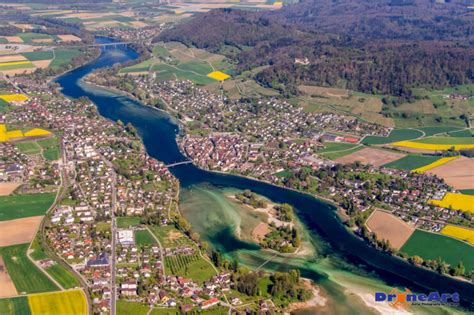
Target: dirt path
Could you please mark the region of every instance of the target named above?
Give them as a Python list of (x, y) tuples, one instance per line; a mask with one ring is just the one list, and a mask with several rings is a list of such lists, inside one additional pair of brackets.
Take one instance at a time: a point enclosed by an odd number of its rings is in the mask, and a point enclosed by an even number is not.
[(149, 233), (150, 233), (157, 243), (160, 249), (160, 259), (162, 263), (162, 265), (161, 263), (162, 269), (163, 277), (165, 277), (165, 262), (163, 254), (163, 247), (160, 241), (159, 240), (151, 230), (150, 230), (148, 226), (146, 228)]

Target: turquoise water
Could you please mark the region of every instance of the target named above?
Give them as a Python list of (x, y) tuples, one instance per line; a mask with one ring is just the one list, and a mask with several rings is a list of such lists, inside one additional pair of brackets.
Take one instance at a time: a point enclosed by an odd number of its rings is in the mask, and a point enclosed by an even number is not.
[[(355, 296), (353, 292), (358, 292), (367, 299), (372, 299), (375, 291), (389, 291), (394, 285), (401, 288), (407, 287), (414, 291), (426, 292), (433, 289), (443, 292), (459, 292), (466, 306), (471, 308), (474, 301), (474, 285), (465, 282), (461, 282), (409, 264), (401, 260), (375, 250), (356, 237), (342, 225), (333, 207), (312, 197), (293, 191), (248, 179), (234, 176), (203, 171), (189, 164), (170, 169), (180, 181), (182, 188), (180, 208), (195, 230), (215, 248), (219, 249), (228, 257), (237, 258), (244, 264), (255, 267), (264, 264), (262, 268), (270, 270), (286, 270), (297, 267), (304, 276), (311, 279), (321, 286), (323, 294), (328, 298), (327, 306), (317, 312), (332, 314), (367, 314), (372, 312), (363, 302), (360, 296)], [(168, 164), (186, 159), (178, 149), (175, 138), (179, 128), (170, 116), (165, 113), (145, 106), (125, 96), (117, 94), (82, 83), (81, 79), (95, 69), (138, 58), (133, 50), (122, 47), (118, 50), (104, 51), (100, 58), (89, 64), (60, 77), (57, 81), (63, 88), (63, 93), (70, 97), (87, 96), (96, 104), (101, 115), (115, 121), (120, 119), (125, 123), (132, 123), (137, 129), (150, 155)], [(247, 233), (258, 218), (229, 200), (225, 196), (229, 191), (248, 188), (276, 202), (287, 202), (293, 205), (304, 229), (304, 253), (299, 255), (279, 255), (263, 250), (242, 233)], [(413, 308), (422, 313), (447, 313), (447, 311), (437, 307)]]

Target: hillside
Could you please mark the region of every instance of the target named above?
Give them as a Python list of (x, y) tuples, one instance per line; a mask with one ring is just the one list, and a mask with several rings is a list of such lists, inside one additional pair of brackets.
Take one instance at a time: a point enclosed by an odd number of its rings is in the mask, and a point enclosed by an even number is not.
[[(198, 15), (194, 19), (161, 34), (156, 40), (177, 41), (225, 54), (238, 62), (238, 72), (263, 65), (272, 65), (255, 77), (262, 85), (279, 89), (285, 93), (297, 94), (296, 86), (300, 84), (314, 84), (324, 86), (336, 86), (371, 93), (395, 95), (407, 99), (412, 97), (411, 89), (416, 86), (439, 89), (448, 86), (470, 83), (473, 79), (474, 57), (472, 23), (472, 17), (463, 1), (440, 4), (425, 0), (408, 1), (380, 0), (368, 2), (360, 0), (352, 1), (308, 0), (276, 11), (254, 12), (227, 9), (215, 10)], [(306, 60), (305, 64), (295, 62), (295, 58)], [(229, 45), (240, 49), (229, 49)]]

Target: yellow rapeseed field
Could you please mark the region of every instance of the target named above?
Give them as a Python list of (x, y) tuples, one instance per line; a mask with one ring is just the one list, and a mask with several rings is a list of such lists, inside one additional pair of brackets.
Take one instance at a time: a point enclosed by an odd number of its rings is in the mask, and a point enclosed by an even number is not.
[(420, 173), (422, 173), (426, 171), (441, 165), (449, 162), (457, 158), (457, 156), (453, 157), (448, 157), (442, 158), (432, 163), (416, 169), (412, 170), (412, 171)]
[(223, 81), (229, 78), (230, 78), (230, 76), (220, 71), (215, 71), (208, 74), (206, 75), (209, 77), (219, 81)]
[(0, 142), (5, 142), (9, 139), (8, 138), (6, 134), (6, 131), (7, 129), (5, 124), (0, 124)]
[(457, 150), (474, 148), (474, 144), (434, 144), (422, 143), (411, 141), (398, 141), (400, 142), (396, 142), (392, 143), (392, 145), (397, 146), (411, 148), (428, 150), (435, 151), (440, 151), (447, 150), (453, 147)]
[(25, 137), (46, 136), (52, 135), (53, 134), (49, 131), (44, 129), (38, 128), (34, 128), (24, 133), (20, 130), (7, 130), (7, 126), (4, 124), (0, 124), (0, 142), (5, 142), (11, 140), (13, 140)]
[(87, 315), (87, 308), (84, 293), (80, 290), (72, 290), (68, 291), (29, 295), (28, 299), (32, 315), (54, 315), (58, 314), (71, 315)]
[(12, 131), (7, 131), (6, 134), (8, 138), (9, 139), (20, 138), (24, 137), (23, 132), (20, 130), (10, 130)]
[(24, 133), (24, 136), (28, 137), (39, 136), (47, 135), (51, 135), (52, 133), (46, 130), (38, 128), (34, 128), (34, 129), (28, 131)]
[(28, 100), (28, 97), (23, 94), (2, 94), (4, 95), (0, 95), (0, 99), (1, 99), (7, 102), (22, 102)]
[(430, 200), (431, 204), (445, 208), (451, 208), (455, 210), (460, 210), (462, 211), (474, 213), (474, 195), (470, 195), (453, 193), (447, 193), (442, 200)]
[(283, 6), (283, 2), (275, 2), (274, 1), (273, 6), (279, 7)]
[(32, 63), (28, 60), (24, 61), (18, 61), (6, 62), (0, 63), (0, 68), (6, 66), (22, 65), (26, 64), (30, 64)]
[(474, 230), (457, 226), (450, 225), (446, 225), (441, 231), (441, 234), (447, 235), (462, 240), (466, 241), (471, 244), (474, 245)]

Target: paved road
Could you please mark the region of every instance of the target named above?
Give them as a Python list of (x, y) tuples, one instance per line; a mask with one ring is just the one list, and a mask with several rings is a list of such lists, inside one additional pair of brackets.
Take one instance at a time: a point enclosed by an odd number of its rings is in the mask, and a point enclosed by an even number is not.
[(146, 228), (153, 238), (154, 238), (158, 245), (160, 249), (160, 257), (162, 264), (161, 263), (162, 269), (163, 278), (166, 274), (165, 273), (165, 262), (163, 254), (163, 248), (161, 243), (154, 233), (150, 230), (148, 226)]
[(111, 304), (110, 302), (111, 315), (116, 315), (116, 295), (117, 291), (115, 279), (116, 279), (116, 247), (117, 229), (115, 213), (116, 209), (116, 204), (117, 196), (116, 192), (117, 176), (114, 170), (112, 163), (105, 158), (103, 156), (102, 159), (105, 163), (112, 171), (112, 200), (111, 219), (112, 223), (111, 225), (112, 233), (112, 237), (111, 252), (112, 250), (111, 259)]

